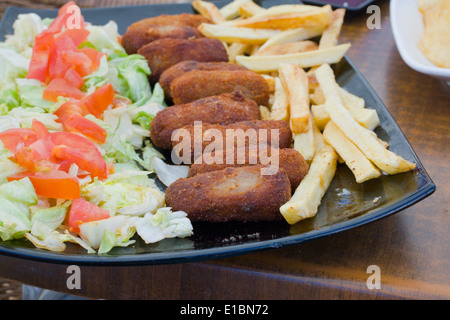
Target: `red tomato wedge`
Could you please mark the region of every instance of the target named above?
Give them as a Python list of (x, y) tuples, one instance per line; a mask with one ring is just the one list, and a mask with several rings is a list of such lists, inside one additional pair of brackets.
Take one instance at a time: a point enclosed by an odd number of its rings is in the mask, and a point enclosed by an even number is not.
[(86, 138), (75, 133), (67, 132), (53, 132), (49, 139), (55, 146), (52, 151), (53, 156), (60, 161), (68, 160), (77, 165), (81, 169), (90, 172), (92, 176), (102, 179), (107, 178), (107, 172), (106, 163), (101, 154), (93, 142)]
[(7, 178), (8, 181), (19, 180), (28, 177), (33, 185), (37, 195), (58, 199), (67, 199), (72, 200), (80, 197), (80, 188), (78, 179), (62, 171), (47, 172), (49, 173), (37, 172), (24, 172), (16, 174)]
[(76, 132), (80, 133), (97, 143), (101, 144), (105, 143), (107, 134), (106, 130), (100, 126), (96, 123), (78, 114), (74, 113), (67, 119), (64, 123), (65, 128), (70, 132)]
[(43, 91), (43, 99), (54, 102), (57, 102), (57, 98), (61, 96), (69, 98), (82, 99), (85, 95), (81, 90), (71, 85), (68, 81), (63, 78), (54, 78)]
[(79, 227), (82, 223), (101, 220), (106, 219), (110, 217), (109, 211), (101, 208), (89, 202), (82, 198), (78, 198), (73, 201), (70, 208), (67, 221), (69, 229), (69, 231), (79, 233), (80, 229)]
[(50, 25), (47, 30), (48, 32), (57, 33), (62, 32), (63, 28), (68, 26), (68, 22), (74, 22), (79, 18), (79, 26), (75, 26), (74, 30), (75, 29), (84, 27), (84, 20), (83, 16), (79, 12), (79, 8), (74, 1), (70, 1), (60, 8), (58, 12), (58, 15)]
[(69, 64), (83, 77), (91, 73), (92, 73), (92, 65), (93, 65), (92, 61), (87, 55), (82, 52), (78, 50), (76, 51), (65, 51), (62, 56), (64, 61), (65, 62)]
[(32, 126), (31, 128), (34, 132), (35, 133), (38, 140), (41, 139), (47, 139), (50, 135), (50, 133), (43, 123), (35, 119), (33, 119), (32, 122)]
[(92, 63), (91, 68), (91, 72), (93, 72), (97, 70), (100, 65), (101, 59), (102, 57), (106, 55), (106, 54), (97, 50), (93, 48), (83, 48), (78, 50), (79, 52), (83, 53), (87, 56), (88, 56)]
[(68, 69), (72, 67), (72, 65), (63, 59), (66, 52), (71, 52), (77, 49), (77, 48), (74, 42), (71, 38), (67, 36), (63, 36), (56, 39), (51, 54), (49, 61), (49, 65), (48, 72), (49, 79), (63, 78)]
[(90, 33), (87, 29), (83, 28), (79, 28), (81, 29), (68, 29), (63, 32), (59, 35), (57, 39), (61, 37), (69, 37), (74, 43), (76, 47), (77, 47), (86, 40)]
[(44, 32), (36, 36), (29, 68), (26, 79), (36, 79), (42, 82), (46, 82), (48, 74), (49, 61), (52, 50), (55, 43), (54, 36), (50, 33)]
[(0, 133), (0, 139), (2, 142), (4, 147), (9, 150), (15, 153), (23, 147), (28, 147), (38, 139), (35, 133), (32, 129), (20, 128), (16, 129), (9, 129)]
[(114, 86), (110, 83), (108, 83), (99, 88), (94, 92), (82, 100), (82, 103), (87, 111), (99, 119), (103, 113), (108, 107), (110, 105), (114, 102), (115, 94)]
[(81, 106), (81, 102), (78, 100), (71, 99), (60, 106), (54, 113), (58, 118), (58, 122), (63, 123), (73, 114), (77, 114), (82, 115), (84, 114), (83, 110)]
[(71, 68), (69, 68), (64, 75), (64, 78), (68, 83), (76, 88), (80, 89), (82, 88), (84, 83), (83, 79), (75, 69)]
[(50, 162), (50, 158), (52, 155), (52, 150), (54, 146), (47, 140), (41, 139), (35, 142), (28, 147), (24, 147), (18, 150), (15, 154), (15, 158), (18, 164), (26, 168), (31, 171), (37, 171), (37, 167), (43, 166), (42, 160), (46, 162), (45, 167), (53, 167), (57, 170), (57, 166), (49, 166)]

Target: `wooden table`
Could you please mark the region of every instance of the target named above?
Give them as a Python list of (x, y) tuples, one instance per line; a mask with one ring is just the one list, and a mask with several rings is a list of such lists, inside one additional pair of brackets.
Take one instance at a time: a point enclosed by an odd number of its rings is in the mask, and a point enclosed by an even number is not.
[[(28, 284), (54, 290), (96, 298), (113, 299), (366, 299), (450, 299), (450, 239), (449, 235), (450, 163), (450, 88), (439, 81), (412, 70), (403, 62), (394, 43), (389, 18), (389, 0), (374, 2), (381, 7), (381, 29), (369, 30), (366, 25), (368, 15), (363, 12), (357, 15), (347, 14), (340, 42), (351, 41), (353, 45), (348, 55), (378, 93), (409, 140), (437, 187), (437, 191), (427, 199), (401, 212), (370, 224), (314, 241), (279, 249), (203, 262), (137, 267), (81, 267), (82, 282), (80, 290), (68, 290), (66, 284), (68, 266), (26, 261), (0, 255), (0, 276)], [(379, 266), (381, 273), (381, 289), (368, 289), (366, 282), (370, 275), (366, 269), (372, 265)], [(124, 1), (97, 1), (96, 5), (130, 3)], [(39, 6), (48, 6), (51, 1), (43, 1), (32, 5)], [(95, 1), (80, 1), (88, 6)], [(142, 1), (129, 1), (136, 4)]]

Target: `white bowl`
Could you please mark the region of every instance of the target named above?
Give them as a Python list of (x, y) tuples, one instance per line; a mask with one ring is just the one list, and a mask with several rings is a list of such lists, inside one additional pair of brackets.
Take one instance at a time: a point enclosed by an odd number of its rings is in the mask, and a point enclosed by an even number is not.
[(418, 43), (422, 37), (424, 28), (423, 23), (422, 16), (418, 8), (418, 0), (390, 0), (390, 16), (393, 34), (397, 47), (402, 58), (409, 67), (421, 73), (438, 78), (447, 82), (450, 82), (450, 69), (442, 68), (438, 67), (428, 60), (418, 47)]

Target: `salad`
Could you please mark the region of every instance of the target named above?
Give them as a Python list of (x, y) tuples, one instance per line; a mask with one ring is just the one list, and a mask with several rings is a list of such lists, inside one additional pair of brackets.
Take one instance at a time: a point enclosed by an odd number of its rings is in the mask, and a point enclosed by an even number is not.
[(112, 20), (105, 25), (92, 25), (79, 16), (80, 22), (76, 28), (70, 28), (74, 10), (75, 2), (69, 2), (60, 9), (55, 19), (43, 19), (33, 13), (19, 15), (13, 25), (14, 31), (0, 45), (0, 235), (2, 241), (25, 238), (39, 248), (54, 251), (64, 251), (68, 242), (79, 244), (90, 253), (103, 254), (118, 246), (130, 246), (136, 241), (132, 238), (138, 236), (148, 243), (154, 243), (166, 238), (188, 237), (193, 234), (192, 224), (184, 211), (173, 212), (165, 204), (164, 194), (148, 174), (155, 172), (160, 173), (163, 182), (173, 179), (162, 155), (149, 142), (149, 124), (157, 112), (165, 108), (163, 89), (157, 84), (152, 88), (147, 78), (151, 71), (144, 57), (137, 54), (128, 55), (121, 45), (116, 23)]

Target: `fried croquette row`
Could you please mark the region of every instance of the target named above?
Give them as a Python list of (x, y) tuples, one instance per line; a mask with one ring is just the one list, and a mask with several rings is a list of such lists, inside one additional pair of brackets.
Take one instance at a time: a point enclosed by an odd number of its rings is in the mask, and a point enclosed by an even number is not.
[(138, 53), (146, 58), (151, 72), (149, 78), (152, 83), (156, 83), (159, 79), (162, 73), (169, 68), (179, 62), (187, 60), (193, 60), (205, 62), (228, 62), (228, 56), (227, 51), (222, 42), (216, 39), (207, 38), (187, 39), (163, 38), (151, 42), (145, 45), (138, 50)]
[(185, 13), (177, 15), (162, 15), (141, 20), (130, 25), (127, 29), (122, 38), (122, 45), (128, 54), (132, 54), (137, 53), (140, 48), (147, 44), (159, 39), (167, 38), (176, 39), (184, 39), (203, 38), (202, 34), (198, 30), (198, 26), (202, 23), (211, 23), (210, 19), (209, 19), (197, 14), (192, 14)]
[(239, 92), (234, 92), (200, 99), (190, 103), (168, 107), (157, 113), (150, 125), (150, 137), (155, 146), (165, 149), (172, 149), (172, 133), (176, 130), (188, 125), (193, 125), (195, 121), (201, 121), (205, 123), (225, 125), (241, 121), (255, 120), (260, 119), (260, 113), (258, 105), (252, 100), (248, 99)]
[(240, 90), (244, 95), (253, 100), (259, 105), (268, 105), (270, 94), (268, 85), (262, 76), (244, 67), (229, 63), (229, 59), (226, 47), (218, 39), (204, 38), (197, 29), (200, 24), (209, 20), (200, 15), (184, 13), (179, 15), (165, 15), (141, 20), (129, 26), (122, 38), (122, 44), (129, 54), (138, 53), (145, 57), (151, 71), (149, 79), (152, 84), (159, 82), (164, 90), (166, 98), (176, 104), (184, 104), (202, 98)]
[(274, 221), (283, 219), (278, 209), (291, 198), (291, 186), (288, 176), (284, 170), (280, 168), (276, 174), (270, 175), (262, 175), (261, 166), (246, 166), (244, 167), (236, 167), (199, 174), (189, 178), (181, 178), (170, 185), (165, 191), (166, 205), (175, 210), (180, 210), (186, 212), (192, 221), (202, 221), (217, 222), (240, 221), (248, 222), (257, 221)]
[[(190, 168), (188, 178), (177, 180), (166, 189), (166, 204), (176, 210), (184, 210), (192, 221), (210, 221), (214, 222), (237, 221), (270, 221), (283, 219), (278, 208), (290, 199), (292, 193), (308, 171), (308, 165), (300, 153), (291, 148), (292, 134), (287, 122), (260, 120), (259, 105), (268, 105), (270, 94), (266, 80), (260, 75), (241, 66), (229, 63), (226, 48), (219, 40), (204, 38), (197, 28), (202, 22), (210, 23), (209, 19), (197, 14), (176, 15), (164, 15), (139, 21), (130, 26), (122, 39), (122, 45), (129, 54), (139, 53), (147, 59), (151, 72), (149, 79), (152, 83), (159, 82), (165, 93), (166, 100), (175, 104), (159, 112), (151, 122), (150, 136), (155, 146), (166, 149), (175, 149), (181, 144), (172, 137), (181, 129), (191, 138), (186, 150), (190, 152), (190, 161), (198, 160)], [(201, 121), (201, 160), (207, 160), (208, 132), (214, 132), (223, 137), (222, 144), (215, 143), (215, 150), (208, 155), (222, 161), (212, 163), (195, 159), (195, 147), (196, 121)], [(231, 156), (226, 142), (230, 132), (245, 132), (244, 141), (233, 140), (234, 147)], [(269, 174), (263, 174), (268, 165), (276, 165), (276, 171)], [(239, 158), (244, 153), (244, 162), (238, 162)], [(255, 140), (251, 132), (257, 132)], [(229, 156), (235, 161), (227, 162)], [(264, 145), (266, 153), (261, 152)]]
[(231, 150), (226, 149), (222, 150), (217, 150), (203, 155), (202, 161), (198, 161), (199, 159), (190, 166), (188, 177), (192, 177), (198, 174), (222, 170), (226, 168), (250, 166), (251, 165), (263, 165), (272, 166), (283, 169), (286, 173), (290, 182), (292, 191), (296, 189), (308, 171), (309, 166), (301, 154), (297, 150), (290, 148), (280, 149), (265, 145), (263, 151), (260, 146), (234, 148)]
[[(176, 153), (180, 153), (178, 149), (187, 149), (191, 156), (189, 159), (196, 160), (196, 154), (195, 149), (197, 146), (198, 152), (202, 154), (212, 148), (216, 150), (226, 150), (231, 148), (236, 149), (240, 147), (250, 148), (255, 147), (260, 148), (265, 146), (269, 146), (277, 148), (289, 148), (292, 143), (292, 133), (287, 122), (280, 120), (253, 120), (251, 121), (240, 121), (225, 125), (221, 124), (202, 123), (198, 125), (190, 124), (182, 127), (183, 131), (176, 131), (172, 140), (172, 145)], [(190, 139), (187, 143), (182, 139)], [(189, 148), (186, 148), (186, 144), (189, 144)]]

